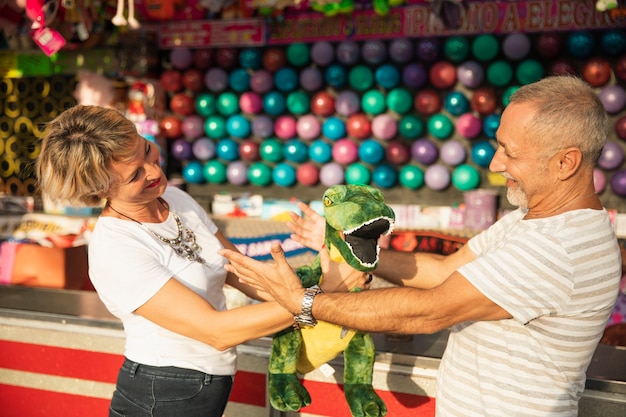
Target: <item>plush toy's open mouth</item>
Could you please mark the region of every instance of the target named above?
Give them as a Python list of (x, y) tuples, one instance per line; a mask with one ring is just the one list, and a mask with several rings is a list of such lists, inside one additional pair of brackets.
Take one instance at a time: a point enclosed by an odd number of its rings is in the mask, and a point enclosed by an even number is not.
[(394, 223), (394, 219), (387, 217), (379, 217), (366, 222), (353, 229), (344, 231), (343, 233), (345, 242), (350, 248), (354, 255), (364, 267), (374, 267), (378, 259), (379, 251), (378, 240), (381, 236), (390, 234), (393, 230)]

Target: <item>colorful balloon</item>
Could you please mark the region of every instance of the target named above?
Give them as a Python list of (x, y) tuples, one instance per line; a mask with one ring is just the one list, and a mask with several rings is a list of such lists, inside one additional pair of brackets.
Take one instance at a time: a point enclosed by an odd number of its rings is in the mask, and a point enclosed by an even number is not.
[(389, 109), (396, 113), (400, 114), (404, 114), (410, 111), (413, 105), (413, 99), (412, 95), (409, 91), (404, 88), (393, 88), (387, 95), (386, 100), (386, 104)]
[(516, 78), (521, 85), (529, 84), (538, 81), (544, 77), (544, 71), (543, 66), (538, 60), (534, 59), (526, 59), (521, 62), (515, 70)]
[(233, 161), (239, 159), (239, 148), (238, 143), (234, 140), (230, 138), (225, 138), (220, 140), (219, 140), (216, 146), (216, 150), (217, 156), (221, 159), (228, 161)]
[(190, 161), (183, 167), (182, 172), (183, 178), (187, 183), (196, 184), (202, 183), (204, 181), (203, 168), (202, 164), (198, 161)]
[(312, 59), (315, 64), (322, 66), (326, 66), (332, 63), (334, 59), (334, 48), (330, 42), (325, 41), (321, 41), (313, 44), (311, 48), (310, 53)]
[(236, 69), (232, 70), (229, 76), (229, 84), (232, 90), (241, 93), (247, 91), (250, 87), (250, 77), (249, 73), (245, 70), (241, 68)]
[(335, 102), (335, 111), (343, 116), (350, 116), (356, 113), (360, 110), (360, 99), (358, 95), (354, 92), (350, 90), (340, 92), (336, 97)]
[(422, 138), (414, 142), (411, 146), (411, 154), (413, 159), (418, 162), (425, 165), (429, 165), (433, 163), (438, 159), (439, 153), (439, 149), (433, 142), (426, 138)]
[(299, 81), (298, 73), (294, 69), (290, 67), (284, 67), (277, 71), (274, 76), (274, 84), (276, 88), (280, 91), (285, 92), (293, 91), (298, 85)]
[(471, 107), (473, 110), (481, 115), (488, 115), (494, 113), (497, 107), (497, 102), (496, 95), (494, 91), (491, 87), (482, 87), (475, 90), (470, 101)]
[(429, 77), (431, 84), (437, 88), (442, 89), (448, 89), (453, 87), (457, 81), (456, 76), (456, 69), (453, 64), (447, 61), (439, 61), (433, 65), (430, 69), (429, 73)]
[(276, 91), (272, 91), (267, 93), (263, 97), (263, 108), (266, 113), (272, 116), (276, 116), (280, 115), (285, 112), (286, 108), (286, 101), (285, 96), (281, 93)]
[(445, 115), (440, 113), (431, 116), (427, 122), (427, 130), (431, 135), (440, 140), (444, 140), (450, 137), (454, 131), (454, 127), (452, 121)]
[(212, 65), (213, 61), (213, 49), (208, 48), (206, 49), (196, 49), (192, 51), (193, 59), (193, 65), (197, 68), (202, 70), (206, 70)]
[(406, 38), (398, 38), (392, 40), (389, 46), (389, 58), (396, 63), (401, 64), (405, 64), (409, 62), (413, 57), (414, 47), (410, 40)]
[(206, 117), (215, 113), (216, 109), (216, 99), (213, 94), (204, 92), (197, 95), (195, 99), (195, 109), (198, 114), (203, 117)]
[(406, 66), (405, 66), (402, 72), (402, 80), (404, 84), (408, 87), (413, 88), (421, 88), (425, 85), (428, 80), (428, 74), (426, 68), (420, 63), (412, 63)]
[(319, 90), (323, 85), (323, 78), (322, 74), (318, 68), (312, 67), (307, 67), (300, 72), (299, 78), (299, 82), (303, 89), (309, 92), (314, 92)]
[(214, 115), (208, 117), (205, 121), (204, 127), (206, 135), (210, 138), (215, 139), (220, 139), (226, 135), (226, 131), (225, 122), (222, 116)]
[(294, 117), (287, 115), (282, 115), (277, 117), (274, 123), (274, 131), (277, 137), (283, 139), (290, 139), (296, 136), (296, 120)]
[(332, 64), (328, 67), (327, 67), (324, 73), (324, 79), (327, 84), (331, 87), (336, 89), (343, 88), (347, 84), (348, 80), (348, 73), (344, 66), (340, 64)]
[(380, 91), (376, 89), (368, 91), (364, 93), (361, 99), (361, 107), (363, 110), (365, 112), (372, 115), (377, 115), (383, 113), (386, 109), (386, 102), (385, 95)]
[(205, 74), (204, 78), (204, 82), (207, 88), (212, 92), (221, 92), (227, 89), (229, 84), (227, 73), (223, 70), (225, 69), (215, 67), (208, 70)]
[(459, 116), (468, 111), (470, 107), (470, 102), (461, 91), (451, 91), (445, 95), (443, 102), (444, 103), (444, 107), (451, 115), (455, 116)]
[(168, 115), (163, 117), (159, 123), (159, 127), (160, 131), (164, 133), (167, 139), (173, 139), (177, 138), (182, 135), (182, 122), (179, 118), (175, 116)]
[(399, 84), (400, 80), (400, 73), (398, 69), (393, 65), (389, 64), (383, 64), (376, 69), (374, 77), (376, 82), (381, 88), (386, 89), (391, 89), (395, 87)]
[(597, 163), (599, 167), (605, 170), (613, 170), (621, 166), (624, 161), (625, 157), (623, 148), (617, 143), (613, 141), (608, 141), (603, 148), (601, 155), (598, 160)]
[(606, 182), (607, 182), (605, 174), (599, 169), (594, 167), (593, 174), (594, 189), (597, 194), (601, 194), (604, 190), (606, 187)]
[(477, 60), (485, 62), (493, 60), (497, 56), (499, 52), (500, 48), (498, 41), (493, 35), (487, 34), (481, 34), (474, 38), (471, 47), (472, 53)]
[(176, 48), (171, 50), (169, 56), (169, 60), (174, 68), (180, 70), (184, 70), (190, 67), (193, 63), (193, 57), (192, 53), (189, 49), (185, 48)]
[(260, 148), (260, 156), (262, 160), (275, 163), (279, 162), (283, 160), (283, 143), (276, 139), (267, 139), (261, 143)]
[(481, 133), (482, 129), (482, 122), (478, 117), (471, 113), (465, 113), (458, 117), (456, 124), (456, 131), (462, 136), (467, 139), (472, 139), (476, 137)]
[(314, 164), (310, 162), (306, 162), (298, 166), (296, 170), (296, 178), (298, 183), (302, 185), (309, 186), (316, 185), (319, 181), (319, 171), (318, 167)]
[(408, 188), (414, 190), (421, 188), (424, 184), (425, 175), (423, 170), (417, 166), (411, 165), (405, 165), (400, 169), (398, 178), (399, 182), (403, 187)]
[(325, 91), (320, 91), (313, 96), (311, 100), (311, 111), (315, 114), (321, 116), (328, 116), (332, 115), (335, 111), (335, 100), (332, 95)]
[(480, 183), (480, 174), (478, 170), (474, 167), (470, 165), (466, 164), (462, 164), (455, 168), (452, 174), (452, 183), (458, 190), (463, 191), (468, 191), (477, 188)]
[(614, 193), (622, 197), (626, 196), (626, 170), (620, 170), (615, 173), (612, 177), (610, 181), (610, 186)]
[(488, 138), (495, 138), (495, 134), (500, 124), (500, 114), (490, 114), (485, 117), (483, 121), (483, 131)]
[(373, 86), (374, 82), (374, 75), (372, 71), (368, 66), (362, 65), (356, 65), (350, 69), (348, 77), (348, 83), (354, 90), (359, 91), (364, 91), (369, 89)]
[(172, 142), (170, 149), (170, 152), (173, 157), (178, 160), (186, 160), (191, 159), (193, 154), (192, 150), (192, 146), (190, 142), (183, 138), (179, 138)]
[(271, 73), (274, 73), (286, 65), (286, 57), (284, 49), (279, 47), (271, 47), (263, 51), (262, 64), (265, 69)]
[(442, 161), (451, 166), (454, 167), (464, 162), (467, 156), (466, 150), (462, 143), (456, 140), (451, 140), (445, 142), (440, 149), (440, 157)]
[(309, 114), (301, 116), (297, 121), (296, 126), (297, 135), (301, 138), (307, 140), (311, 140), (315, 139), (319, 137), (321, 133), (321, 125), (319, 119), (313, 115)]
[(260, 158), (260, 147), (259, 143), (251, 139), (247, 139), (242, 141), (239, 145), (239, 153), (241, 160), (246, 161), (258, 161)]
[(438, 92), (432, 89), (425, 89), (419, 91), (415, 97), (414, 102), (414, 106), (417, 111), (422, 114), (428, 116), (432, 115), (440, 111), (442, 107), (442, 100)]
[(385, 156), (385, 149), (380, 143), (375, 140), (371, 139), (367, 139), (360, 144), (358, 148), (358, 155), (359, 159), (366, 163), (370, 164), (375, 165), (382, 161)]
[(309, 46), (304, 43), (292, 43), (287, 46), (286, 52), (286, 56), (288, 63), (295, 67), (303, 67), (307, 65), (310, 61), (310, 53)]
[(398, 123), (398, 133), (403, 136), (409, 139), (413, 139), (417, 138), (423, 134), (424, 130), (424, 124), (422, 120), (413, 114), (409, 114), (402, 117)]
[(238, 48), (230, 47), (225, 48), (221, 48), (217, 49), (215, 59), (216, 62), (219, 67), (228, 70), (233, 69), (237, 65), (238, 61)]
[(344, 181), (345, 175), (343, 167), (339, 163), (332, 162), (322, 166), (320, 170), (320, 182), (327, 187), (334, 185), (342, 184)]
[(444, 49), (444, 56), (453, 63), (457, 63), (461, 62), (467, 58), (470, 52), (470, 44), (466, 36), (452, 36), (447, 38), (444, 44), (443, 51)]
[(297, 90), (289, 93), (286, 100), (286, 106), (289, 112), (295, 115), (301, 115), (310, 112), (310, 99), (307, 93), (303, 91)]
[(580, 59), (585, 59), (589, 57), (594, 51), (595, 47), (595, 42), (593, 36), (590, 32), (586, 31), (575, 31), (570, 34), (567, 43), (569, 53), (573, 56)]
[(196, 68), (190, 68), (185, 71), (182, 75), (181, 81), (184, 88), (192, 92), (197, 92), (201, 91), (204, 87), (204, 79), (203, 72)]
[(242, 94), (239, 98), (239, 107), (242, 112), (250, 114), (255, 114), (259, 113), (262, 109), (262, 99), (260, 95), (256, 93), (251, 91), (247, 91)]
[(357, 113), (349, 116), (346, 122), (346, 128), (349, 136), (358, 139), (364, 139), (368, 138), (371, 134), (371, 123), (369, 119), (365, 114), (361, 113)]
[(196, 115), (191, 115), (182, 120), (181, 126), (181, 131), (185, 137), (192, 140), (197, 138), (201, 136), (204, 132), (204, 120), (200, 116)]
[(482, 84), (484, 80), (485, 76), (484, 70), (481, 64), (476, 61), (470, 60), (471, 61), (466, 61), (459, 65), (457, 69), (457, 78), (460, 83), (464, 86), (468, 88), (476, 88)]
[(219, 113), (224, 116), (230, 116), (239, 113), (240, 109), (239, 104), (239, 97), (232, 92), (227, 91), (220, 94), (217, 98), (216, 108)]
[(292, 166), (288, 164), (283, 162), (276, 165), (272, 171), (272, 179), (274, 183), (280, 186), (285, 187), (289, 187), (293, 185), (296, 181), (296, 169)]
[(541, 33), (537, 39), (536, 45), (536, 49), (539, 55), (544, 58), (551, 59), (555, 58), (561, 54), (562, 50), (562, 40), (560, 34), (556, 33)]
[(345, 180), (346, 184), (369, 184), (371, 180), (371, 172), (366, 166), (359, 162), (355, 162), (346, 167), (345, 174)]
[(472, 145), (471, 152), (471, 158), (475, 164), (481, 167), (488, 167), (495, 154), (496, 150), (492, 143), (486, 140), (482, 140)]
[(167, 92), (172, 93), (178, 92), (183, 89), (182, 74), (178, 71), (173, 69), (169, 69), (164, 71), (160, 76), (159, 81), (160, 86)]
[(440, 58), (441, 48), (440, 41), (436, 38), (424, 38), (419, 40), (416, 49), (416, 53), (418, 58), (422, 61), (429, 62), (433, 62)]
[(425, 174), (424, 178), (426, 186), (431, 189), (437, 191), (441, 191), (446, 189), (450, 184), (451, 176), (450, 178), (450, 173), (446, 167), (440, 164), (435, 164), (430, 166), (425, 170)]
[(170, 110), (174, 113), (181, 116), (187, 116), (193, 113), (195, 109), (195, 104), (194, 100), (192, 96), (186, 93), (177, 93), (172, 96), (169, 104)]
[(199, 160), (204, 161), (214, 158), (216, 153), (215, 145), (213, 141), (206, 137), (202, 137), (195, 140), (192, 144), (192, 152), (194, 157)]
[(244, 116), (240, 114), (234, 114), (236, 115), (229, 116), (226, 122), (226, 130), (229, 135), (236, 138), (245, 138), (249, 136), (251, 132), (251, 125), (249, 120)]
[(253, 118), (252, 123), (252, 131), (253, 135), (262, 138), (267, 138), (273, 134), (273, 128), (274, 128), (272, 119), (266, 115), (258, 115)]
[(349, 139), (340, 139), (333, 144), (332, 149), (332, 157), (335, 162), (345, 165), (355, 162), (358, 158), (358, 148), (357, 144)]
[(607, 113), (611, 115), (617, 114), (621, 112), (626, 106), (626, 93), (623, 87), (617, 84), (603, 87), (599, 93), (599, 97)]
[(241, 161), (234, 161), (227, 165), (226, 172), (226, 177), (228, 182), (232, 184), (239, 185), (244, 185), (248, 183), (247, 173), (248, 169), (247, 165)]
[(508, 61), (501, 60), (497, 60), (488, 65), (487, 72), (487, 78), (490, 84), (497, 87), (503, 87), (510, 83), (513, 78), (513, 69)]
[(387, 161), (394, 165), (403, 165), (407, 163), (411, 158), (411, 152), (409, 147), (405, 143), (395, 140), (390, 142), (386, 148), (385, 152), (385, 156)]
[(291, 139), (286, 142), (283, 147), (283, 152), (284, 158), (288, 161), (299, 163), (306, 161), (308, 158), (308, 148), (306, 144), (302, 141), (298, 139)]
[(379, 40), (367, 40), (362, 44), (361, 51), (361, 55), (364, 61), (369, 64), (374, 66), (382, 64), (386, 60), (387, 56), (387, 50), (384, 43)]
[(251, 74), (250, 81), (250, 88), (255, 92), (261, 94), (267, 93), (273, 88), (274, 84), (274, 79), (271, 73), (265, 70), (258, 70)]
[(371, 126), (371, 131), (374, 136), (379, 139), (385, 140), (389, 140), (395, 137), (397, 133), (397, 124), (395, 119), (391, 115), (384, 113), (376, 116), (372, 119)]
[(529, 37), (524, 33), (520, 32), (516, 32), (510, 34), (506, 36), (502, 44), (502, 50), (504, 54), (507, 58), (511, 60), (516, 61), (520, 60), (526, 57), (529, 53), (531, 49), (531, 43)]
[(615, 131), (619, 139), (626, 141), (626, 115), (621, 117), (615, 122)]
[(387, 189), (393, 187), (396, 183), (398, 178), (398, 174), (395, 168), (387, 164), (382, 164), (375, 167), (372, 173), (372, 181), (376, 186)]
[(201, 167), (202, 177), (206, 182), (213, 184), (220, 184), (224, 183), (227, 179), (226, 172), (226, 168), (225, 164), (220, 161), (216, 160), (209, 160)]
[(360, 57), (360, 49), (358, 44), (354, 41), (341, 41), (336, 50), (336, 57), (339, 62), (347, 66), (351, 66), (357, 63)]
[(247, 174), (250, 184), (258, 186), (265, 186), (269, 185), (272, 181), (272, 171), (269, 166), (262, 162), (255, 162), (249, 166)]
[(308, 154), (310, 159), (315, 162), (323, 164), (330, 161), (332, 157), (332, 146), (328, 143), (322, 140), (314, 140), (309, 146)]
[(333, 141), (335, 141), (346, 136), (347, 131), (343, 120), (335, 116), (331, 116), (324, 121), (322, 125), (322, 132), (324, 136)]
[(610, 29), (605, 31), (602, 35), (601, 40), (601, 46), (604, 52), (608, 55), (612, 57), (617, 57), (626, 53), (626, 33), (624, 30), (616, 29)]

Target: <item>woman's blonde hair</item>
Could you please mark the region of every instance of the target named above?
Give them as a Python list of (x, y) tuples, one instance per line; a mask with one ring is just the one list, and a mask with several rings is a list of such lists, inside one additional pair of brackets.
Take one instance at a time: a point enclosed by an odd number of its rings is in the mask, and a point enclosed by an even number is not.
[(36, 173), (39, 186), (43, 197), (52, 201), (81, 206), (91, 206), (98, 205), (105, 194), (109, 192), (115, 180), (111, 174), (111, 167), (114, 162), (123, 162), (131, 158), (138, 136), (134, 123), (129, 120), (116, 110), (104, 107), (79, 105), (66, 110), (46, 125), (41, 145), (41, 151), (36, 163)]

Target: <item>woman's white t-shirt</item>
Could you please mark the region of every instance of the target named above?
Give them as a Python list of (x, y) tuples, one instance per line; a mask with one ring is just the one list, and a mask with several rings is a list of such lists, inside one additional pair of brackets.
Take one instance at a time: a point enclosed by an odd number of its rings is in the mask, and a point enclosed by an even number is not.
[[(226, 274), (224, 266), (227, 260), (216, 253), (222, 246), (216, 237), (217, 227), (198, 203), (185, 192), (174, 187), (168, 187), (162, 197), (169, 204), (170, 214), (166, 221), (158, 224), (147, 223), (143, 226), (135, 222), (109, 217), (100, 217), (95, 226), (89, 245), (89, 276), (100, 298), (111, 313), (122, 321), (126, 337), (125, 356), (129, 359), (143, 364), (155, 366), (173, 366), (196, 370), (215, 375), (234, 375), (236, 367), (236, 348), (219, 351), (206, 344), (165, 329), (133, 312), (157, 293), (170, 278), (174, 278), (204, 298), (217, 310), (226, 310), (225, 296), (223, 290)], [(154, 237), (145, 226), (162, 236), (172, 238), (178, 235), (177, 225), (171, 213), (177, 213), (184, 226), (195, 233), (197, 243), (202, 249), (200, 255), (206, 260), (206, 265), (186, 259), (176, 254), (171, 247)], [(175, 303), (168, 307), (173, 310), (177, 308)]]

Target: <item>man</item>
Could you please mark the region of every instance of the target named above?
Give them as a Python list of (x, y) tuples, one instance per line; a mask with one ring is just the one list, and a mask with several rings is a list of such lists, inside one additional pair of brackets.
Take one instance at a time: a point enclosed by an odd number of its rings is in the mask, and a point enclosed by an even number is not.
[[(352, 294), (319, 294), (314, 297), (312, 315), (317, 319), (368, 332), (431, 333), (450, 328), (450, 337), (439, 370), (436, 395), (438, 416), (577, 416), (578, 402), (584, 388), (586, 371), (615, 301), (621, 272), (620, 253), (608, 216), (594, 190), (593, 169), (605, 143), (608, 129), (606, 112), (596, 94), (580, 79), (568, 76), (550, 77), (518, 89), (503, 112), (496, 136), (498, 148), (490, 164), (490, 171), (501, 173), (507, 180), (507, 199), (518, 208), (449, 256), (383, 251), (376, 275), (401, 286)], [(294, 314), (301, 314), (304, 291), (278, 245), (273, 248), (274, 263), (261, 263), (230, 251), (222, 252), (232, 263), (226, 267), (245, 281), (263, 288)], [(296, 216), (292, 227), (299, 241), (320, 248), (319, 224), (324, 221), (307, 208), (308, 221)], [(321, 250), (323, 260), (328, 261), (327, 251)]]

